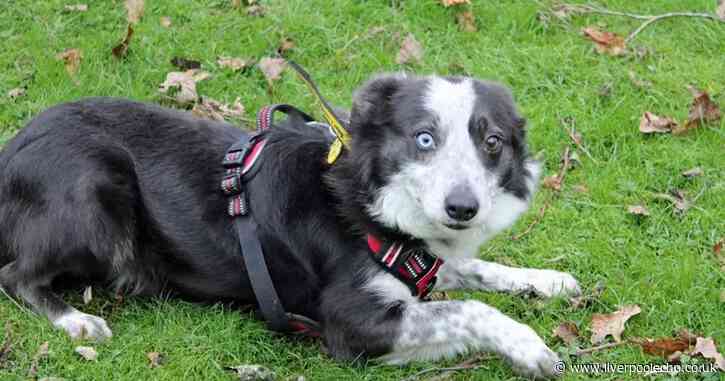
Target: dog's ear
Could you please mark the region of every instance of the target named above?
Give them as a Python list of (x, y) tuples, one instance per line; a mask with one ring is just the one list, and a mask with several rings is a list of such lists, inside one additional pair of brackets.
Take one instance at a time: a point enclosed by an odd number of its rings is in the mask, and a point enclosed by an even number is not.
[(366, 126), (373, 125), (384, 125), (386, 118), (390, 117), (391, 100), (406, 79), (406, 75), (402, 73), (394, 74), (382, 74), (368, 81), (354, 93), (350, 119), (350, 124), (353, 134)]

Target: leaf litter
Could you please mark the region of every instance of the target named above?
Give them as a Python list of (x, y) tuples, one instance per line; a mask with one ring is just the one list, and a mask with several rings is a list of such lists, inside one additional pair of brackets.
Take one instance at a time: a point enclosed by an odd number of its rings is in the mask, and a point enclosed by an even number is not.
[(423, 56), (424, 55), (423, 46), (415, 38), (413, 34), (408, 33), (401, 43), (400, 49), (396, 57), (396, 64), (403, 64), (418, 63), (422, 62)]
[(183, 106), (188, 105), (197, 101), (199, 97), (196, 88), (196, 83), (210, 77), (209, 73), (195, 69), (182, 72), (169, 72), (164, 82), (160, 84), (159, 91), (177, 104)]
[(610, 314), (596, 314), (592, 315), (591, 329), (592, 335), (590, 340), (592, 344), (599, 344), (603, 342), (607, 336), (612, 336), (615, 342), (622, 342), (621, 336), (624, 330), (626, 322), (632, 317), (640, 313), (642, 309), (637, 305), (627, 305)]

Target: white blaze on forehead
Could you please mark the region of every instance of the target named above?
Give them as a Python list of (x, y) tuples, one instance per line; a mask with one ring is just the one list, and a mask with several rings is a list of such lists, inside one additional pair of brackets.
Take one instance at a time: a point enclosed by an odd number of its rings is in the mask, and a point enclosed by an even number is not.
[(438, 116), (440, 125), (439, 127), (444, 129), (465, 127), (466, 135), (468, 130), (468, 122), (473, 112), (476, 96), (472, 82), (468, 79), (463, 79), (456, 83), (437, 77), (431, 77), (428, 86), (425, 96), (425, 107)]

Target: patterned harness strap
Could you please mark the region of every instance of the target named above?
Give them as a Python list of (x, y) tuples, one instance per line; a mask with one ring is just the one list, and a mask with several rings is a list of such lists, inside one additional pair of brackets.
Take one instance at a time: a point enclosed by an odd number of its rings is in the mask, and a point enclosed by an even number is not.
[(246, 135), (230, 147), (224, 157), (222, 164), (225, 170), (225, 174), (221, 182), (221, 190), (229, 199), (227, 214), (233, 217), (239, 240), (240, 248), (251, 284), (262, 315), (269, 329), (279, 332), (292, 333), (313, 337), (320, 337), (320, 325), (315, 321), (303, 316), (285, 312), (280, 299), (275, 289), (264, 258), (264, 254), (257, 233), (257, 225), (251, 212), (245, 185), (259, 170), (260, 158), (267, 141), (264, 132), (274, 125), (274, 113), (278, 111), (285, 113), (294, 121), (311, 122), (313, 118), (292, 106), (284, 104), (279, 104), (263, 107), (259, 112), (257, 118), (257, 133), (250, 136)]

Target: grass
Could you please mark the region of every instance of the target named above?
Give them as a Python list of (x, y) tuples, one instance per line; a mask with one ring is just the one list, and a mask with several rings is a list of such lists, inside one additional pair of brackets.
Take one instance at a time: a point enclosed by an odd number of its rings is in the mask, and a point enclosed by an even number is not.
[[(623, 304), (640, 304), (643, 312), (628, 322), (624, 337), (662, 337), (683, 326), (715, 339), (725, 352), (725, 305), (719, 298), (725, 287), (723, 269), (710, 248), (725, 235), (725, 130), (721, 122), (682, 137), (641, 135), (636, 127), (644, 110), (685, 119), (691, 98), (685, 86), (692, 83), (710, 92), (725, 107), (725, 25), (699, 19), (677, 18), (655, 23), (638, 36), (633, 44), (653, 49), (645, 58), (604, 56), (594, 53), (591, 44), (580, 36), (579, 28), (593, 24), (625, 35), (639, 24), (637, 20), (611, 16), (581, 15), (567, 23), (553, 20), (546, 26), (536, 16), (547, 4), (526, 0), (472, 2), (479, 32), (461, 33), (455, 23), (455, 12), (431, 0), (383, 1), (265, 0), (266, 17), (250, 17), (224, 0), (148, 2), (145, 15), (138, 26), (127, 58), (119, 62), (109, 51), (122, 38), (126, 23), (122, 1), (89, 1), (86, 13), (63, 12), (66, 1), (13, 0), (0, 8), (0, 36), (0, 145), (41, 110), (54, 104), (92, 95), (112, 95), (159, 102), (157, 86), (173, 68), (168, 61), (175, 56), (198, 59), (214, 77), (199, 84), (200, 94), (228, 102), (240, 95), (250, 119), (261, 105), (282, 101), (315, 110), (303, 85), (288, 71), (269, 95), (263, 76), (256, 68), (239, 74), (216, 66), (217, 56), (260, 57), (273, 55), (281, 38), (291, 37), (297, 45), (289, 56), (305, 66), (317, 79), (322, 92), (337, 104), (349, 105), (352, 90), (375, 72), (407, 69), (420, 73), (456, 74), (463, 71), (477, 77), (497, 79), (511, 86), (530, 125), (530, 143), (534, 151), (544, 151), (548, 175), (558, 170), (560, 152), (571, 143), (559, 119), (573, 118), (597, 164), (580, 153), (581, 164), (568, 173), (560, 196), (554, 199), (542, 222), (520, 241), (510, 241), (510, 233), (524, 231), (551, 191), (541, 190), (532, 209), (517, 225), (483, 247), (481, 257), (519, 266), (552, 268), (573, 273), (588, 290), (601, 281), (607, 289), (592, 306), (573, 312), (563, 300), (541, 301), (487, 293), (461, 292), (454, 296), (479, 299), (532, 326), (556, 350), (567, 351), (550, 333), (562, 320), (574, 321), (587, 337), (592, 313), (610, 313)], [(223, 367), (246, 363), (264, 363), (283, 377), (303, 374), (310, 380), (393, 380), (407, 377), (434, 364), (415, 364), (404, 369), (373, 364), (357, 367), (335, 363), (323, 355), (319, 344), (273, 336), (247, 314), (217, 306), (207, 307), (171, 300), (129, 299), (114, 309), (112, 296), (100, 295), (83, 309), (107, 317), (114, 332), (114, 340), (98, 346), (98, 361), (84, 362), (72, 351), (76, 344), (41, 319), (0, 297), (0, 320), (12, 327), (12, 353), (0, 367), (0, 380), (25, 380), (32, 358), (41, 342), (50, 341), (50, 357), (39, 365), (39, 375), (78, 380), (192, 379), (232, 380)], [(714, 0), (653, 0), (645, 2), (606, 1), (609, 8), (649, 14), (680, 10), (714, 11)], [(595, 353), (581, 362), (651, 363), (662, 362), (634, 347), (625, 346)], [(398, 45), (395, 35), (413, 33), (425, 48), (424, 61), (406, 68), (394, 63)], [(652, 194), (677, 188), (699, 197), (691, 210), (679, 218), (667, 203), (655, 201)], [(508, 380), (516, 377), (501, 360), (489, 360), (483, 369), (456, 374), (455, 380)], [(54, 55), (68, 48), (80, 48), (84, 54), (75, 83)], [(625, 212), (627, 204), (646, 203), (652, 215), (639, 221)], [(148, 369), (146, 352), (164, 352), (167, 361), (161, 368)], [(637, 88), (628, 78), (629, 70), (654, 84), (650, 89)], [(695, 166), (704, 168), (704, 176), (687, 180), (679, 173)], [(28, 87), (26, 96), (13, 100), (4, 96), (11, 88)], [(637, 375), (607, 374), (600, 379), (638, 379)], [(159, 26), (159, 17), (169, 15), (173, 24), (169, 29)], [(567, 374), (565, 380), (589, 379), (591, 375)], [(366, 32), (381, 25), (386, 30), (371, 37)], [(572, 189), (582, 183), (590, 190), (580, 194)], [(682, 374), (679, 379), (703, 379)]]

